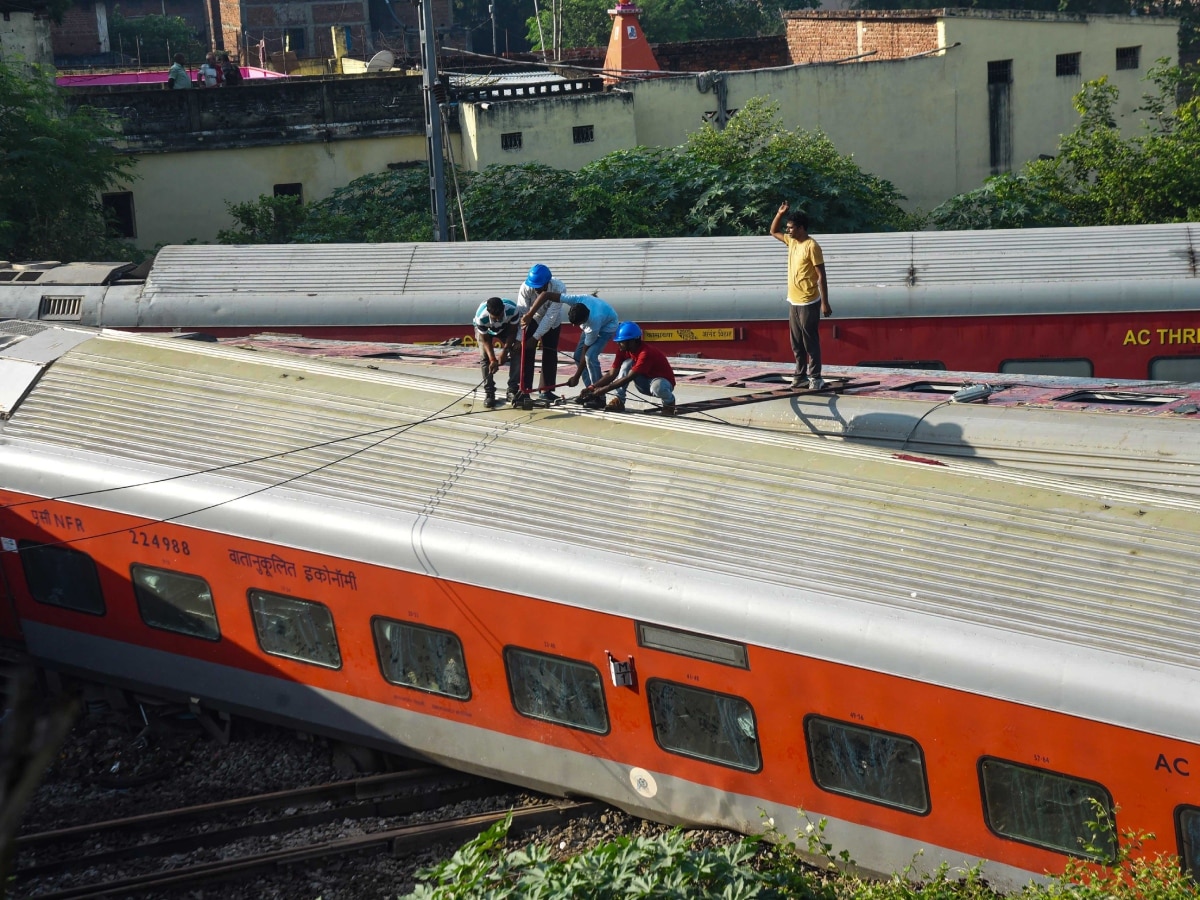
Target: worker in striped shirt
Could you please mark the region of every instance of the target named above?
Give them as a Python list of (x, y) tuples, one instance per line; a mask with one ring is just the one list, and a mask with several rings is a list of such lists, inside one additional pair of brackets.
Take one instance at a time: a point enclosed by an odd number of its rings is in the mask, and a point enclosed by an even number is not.
[[(474, 318), (475, 336), (481, 352), (480, 366), (485, 390), (484, 406), (490, 410), (497, 405), (495, 389), (495, 374), (509, 357), (519, 332), (520, 313), (515, 302), (498, 297), (491, 297), (479, 306)], [(514, 389), (515, 371), (510, 371), (509, 382), (510, 398)], [(497, 345), (501, 349), (498, 356), (496, 352)]]

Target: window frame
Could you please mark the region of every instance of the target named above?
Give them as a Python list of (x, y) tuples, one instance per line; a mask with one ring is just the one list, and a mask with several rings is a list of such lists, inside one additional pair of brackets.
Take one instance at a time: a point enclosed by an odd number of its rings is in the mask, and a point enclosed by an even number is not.
[[(503, 647), (502, 654), (511, 707), (518, 715), (528, 719), (591, 734), (605, 736), (612, 732), (612, 721), (607, 706), (607, 699), (603, 674), (597, 666), (574, 657), (546, 653), (511, 644)], [(514, 684), (514, 669), (510, 662), (510, 653), (542, 658), (587, 668), (594, 672), (598, 686), (605, 726), (602, 731), (582, 725), (525, 712), (518, 706)]]
[[(135, 200), (133, 191), (113, 191), (101, 193), (101, 204), (105, 214), (106, 225), (111, 235), (122, 238), (135, 239), (137, 235)], [(111, 211), (112, 217), (108, 217)]]
[[(287, 660), (332, 671), (341, 671), (344, 666), (344, 658), (340, 650), (340, 643), (336, 623), (331, 609), (325, 603), (261, 588), (252, 588), (247, 589), (247, 597), (252, 625), (258, 646), (263, 653), (273, 657)], [(323, 662), (270, 650), (263, 645), (262, 634), (258, 626), (257, 613), (254, 606), (254, 598), (256, 594), (292, 601), (318, 607), (325, 610), (328, 615), (337, 654), (337, 664), (333, 665)]]
[(501, 133), (500, 137), (501, 143), (501, 150), (505, 152), (515, 152), (523, 150), (523, 131), (516, 131), (514, 132)]
[(1120, 47), (1115, 48), (1115, 69), (1118, 71), (1133, 71), (1141, 68), (1140, 61), (1141, 44), (1132, 46)]
[(1001, 839), (1039, 848), (1046, 851), (1097, 862), (1105, 862), (1105, 857), (1098, 857), (1084, 852), (1082, 845), (1072, 850), (1048, 843), (1004, 833), (993, 826), (988, 806), (984, 768), (989, 762), (1012, 768), (1045, 775), (1060, 779), (1098, 788), (1105, 798), (1110, 819), (1114, 827), (1114, 841), (1118, 832), (1116, 828), (1116, 817), (1111, 792), (1100, 782), (1051, 769), (1027, 764), (985, 754), (977, 762), (977, 775), (984, 823), (989, 832)]
[[(130, 563), (130, 582), (139, 616), (144, 625), (152, 629), (182, 636), (216, 643), (221, 641), (222, 635), (215, 600), (210, 583), (202, 576), (138, 562)], [(169, 575), (201, 582), (207, 589), (212, 606), (212, 621), (218, 632), (213, 636), (192, 633), (152, 623), (146, 617), (141, 598), (144, 588), (140, 588), (136, 573), (138, 569), (164, 573)]]
[(1183, 871), (1200, 882), (1200, 840), (1195, 847), (1190, 864), (1187, 850), (1188, 845), (1185, 839), (1185, 830), (1183, 826), (1183, 816), (1189, 813), (1195, 815), (1200, 825), (1200, 805), (1180, 804), (1175, 809), (1173, 813), (1176, 835), (1178, 855)]
[(595, 139), (594, 124), (576, 125), (572, 127), (573, 144), (579, 144), (594, 143)]
[[(44, 542), (20, 539), (18, 543), (18, 556), (27, 590), (34, 601), (42, 605), (102, 618), (107, 615), (107, 600), (100, 580), (99, 569), (95, 561), (89, 554), (69, 546), (62, 542)], [(76, 555), (86, 560), (90, 567), (89, 580), (96, 596), (100, 602), (100, 609), (84, 608), (54, 602), (39, 598), (34, 591), (26, 561), (34, 557), (24, 555), (27, 550), (47, 550)]]
[(1056, 77), (1066, 77), (1079, 76), (1081, 72), (1081, 65), (1082, 51), (1075, 52), (1056, 54)]
[[(1025, 357), (1019, 358), (1006, 358), (1001, 360), (997, 368), (997, 374), (1037, 377), (1059, 377), (1090, 378), (1095, 377), (1095, 363), (1088, 357), (1055, 357), (1051, 358)], [(1088, 366), (1088, 374), (1064, 373), (1035, 373), (1006, 371), (1004, 367), (1009, 364), (1030, 363), (1076, 363), (1079, 362), (1086, 362)]]
[[(741, 772), (756, 774), (762, 772), (764, 764), (764, 757), (758, 719), (755, 709), (749, 699), (737, 694), (698, 687), (663, 677), (653, 677), (646, 680), (645, 688), (647, 709), (650, 719), (651, 729), (656, 745), (665, 753)], [(754, 768), (715, 758), (667, 746), (660, 738), (653, 707), (652, 692), (656, 684), (665, 684), (679, 690), (735, 700), (745, 704), (751, 715), (754, 725), (754, 742), (757, 758), (757, 764)]]
[[(811, 780), (819, 790), (911, 815), (923, 817), (932, 814), (933, 800), (929, 786), (929, 774), (922, 744), (914, 736), (816, 713), (810, 713), (803, 718), (802, 727)], [(921, 780), (925, 801), (925, 808), (920, 810), (878, 797), (827, 786), (818, 776), (813, 744), (809, 729), (810, 722), (821, 722), (849, 730), (868, 733), (909, 743), (915, 747), (920, 764)]]
[[(472, 699), (473, 691), (466, 659), (466, 653), (460, 637), (451, 630), (412, 622), (407, 622), (381, 615), (371, 616), (370, 625), (380, 673), (385, 682), (390, 685), (462, 702), (468, 702)], [(462, 696), (393, 680), (388, 675), (384, 662), (381, 637), (377, 628), (384, 623), (439, 635), (448, 635), (457, 645), (462, 666), (463, 674), (467, 687), (466, 695)]]

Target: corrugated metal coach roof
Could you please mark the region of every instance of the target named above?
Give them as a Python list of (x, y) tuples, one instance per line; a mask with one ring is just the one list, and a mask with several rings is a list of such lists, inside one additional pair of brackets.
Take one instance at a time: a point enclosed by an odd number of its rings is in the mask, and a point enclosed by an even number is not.
[[(597, 291), (627, 318), (643, 321), (778, 318), (786, 283), (786, 256), (779, 242), (765, 235), (746, 237), (388, 244), (169, 246), (160, 251), (145, 286), (136, 322), (104, 319), (110, 325), (171, 326), (179, 305), (204, 306), (210, 325), (251, 322), (287, 304), (295, 324), (353, 324), (372, 323), (443, 324), (467, 322), (481, 300), (495, 294), (513, 297), (532, 262), (546, 263), (574, 294)], [(839, 318), (904, 314), (949, 315), (1200, 308), (1200, 290), (1192, 224), (1117, 227), (836, 235), (816, 235), (824, 251), (834, 301)]]
[[(334, 555), (675, 624), (681, 614), (701, 630), (1174, 734), (1200, 735), (1200, 717), (1164, 714), (1194, 681), (1200, 650), (1200, 504), (1139, 491), (958, 463), (934, 466), (896, 460), (887, 453), (717, 425), (561, 411), (469, 413), (460, 387), (315, 361), (266, 359), (248, 352), (163, 338), (109, 334), (69, 351), (50, 368), (12, 419), (0, 426), (0, 475), (9, 489), (56, 494), (97, 482), (147, 485), (88, 497), (87, 503), (309, 548)], [(479, 507), (501, 485), (523, 483), (522, 502)], [(531, 566), (520, 550), (536, 544), (545, 566)], [(180, 471), (209, 473), (170, 482), (154, 478)], [(418, 424), (385, 441), (383, 429)]]

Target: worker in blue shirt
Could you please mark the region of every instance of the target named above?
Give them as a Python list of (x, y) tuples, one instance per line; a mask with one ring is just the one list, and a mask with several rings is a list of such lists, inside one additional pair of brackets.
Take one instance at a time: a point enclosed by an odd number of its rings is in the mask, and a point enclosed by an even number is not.
[[(616, 334), (618, 326), (618, 316), (613, 307), (600, 298), (590, 295), (564, 295), (558, 298), (562, 304), (568, 308), (567, 316), (570, 323), (581, 328), (582, 334), (574, 352), (576, 371), (568, 380), (567, 385), (574, 388), (582, 377), (588, 387), (601, 378), (602, 371), (599, 361), (600, 354)], [(525, 318), (529, 319), (536, 312), (543, 298), (539, 298)]]

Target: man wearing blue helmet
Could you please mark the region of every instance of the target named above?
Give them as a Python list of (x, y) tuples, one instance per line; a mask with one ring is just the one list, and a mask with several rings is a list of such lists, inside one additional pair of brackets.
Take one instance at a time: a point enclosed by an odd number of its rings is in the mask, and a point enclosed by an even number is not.
[[(558, 345), (561, 328), (562, 305), (558, 300), (566, 291), (565, 283), (553, 277), (550, 268), (540, 263), (532, 266), (518, 293), (517, 308), (523, 317), (522, 328), (523, 345), (520, 353), (513, 356), (511, 363), (509, 401), (513, 400), (515, 391), (527, 392), (531, 390), (536, 356), (536, 346), (541, 346), (541, 361), (540, 398), (552, 402), (558, 399), (554, 392), (556, 386)], [(540, 305), (535, 302), (544, 296), (545, 300)]]
[(593, 384), (582, 391), (580, 396), (585, 402), (591, 398), (599, 399), (605, 392), (614, 391), (616, 395), (605, 408), (611, 411), (624, 411), (628, 383), (632, 382), (641, 393), (655, 397), (661, 401), (661, 415), (668, 416), (675, 415), (676, 405), (673, 389), (677, 379), (665, 354), (643, 341), (641, 328), (635, 322), (622, 322), (615, 333), (619, 348), (615, 355), (612, 368)]

